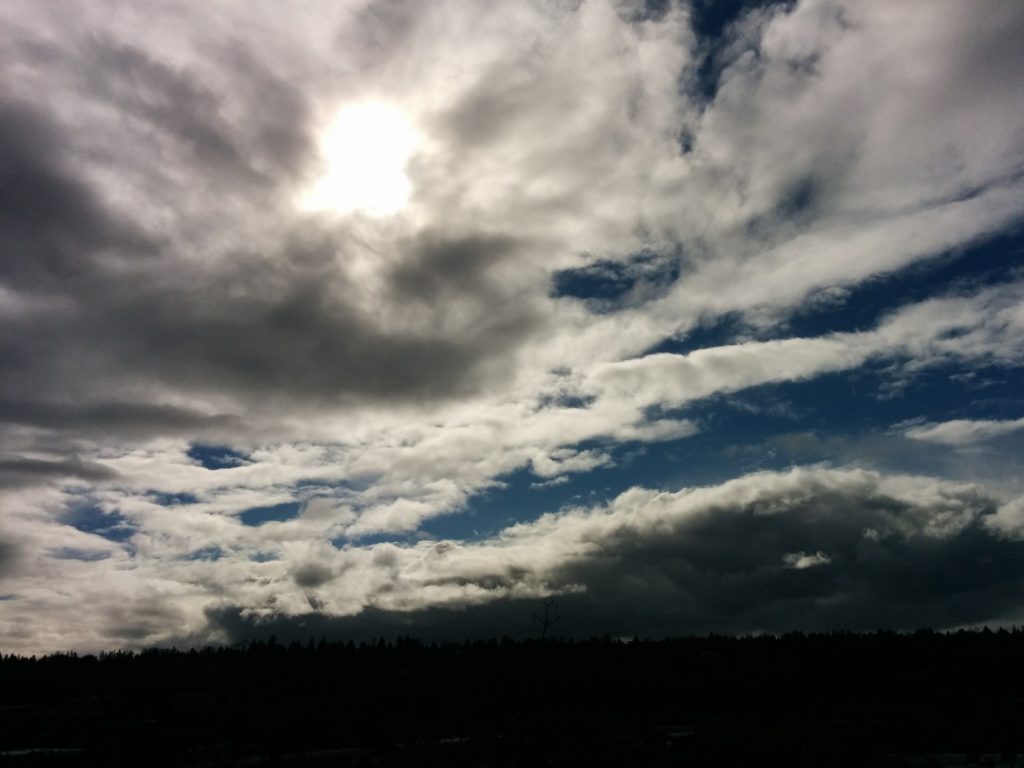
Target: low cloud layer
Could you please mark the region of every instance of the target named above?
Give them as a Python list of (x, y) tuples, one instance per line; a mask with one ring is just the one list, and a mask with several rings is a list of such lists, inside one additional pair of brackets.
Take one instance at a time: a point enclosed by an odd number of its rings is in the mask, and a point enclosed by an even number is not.
[[(312, 2), (286, 12), (267, 4), (106, 3), (96, 8), (15, 0), (0, 8), (0, 86), (0, 595), (0, 649), (26, 650), (233, 639), (269, 626), (410, 627), (433, 631), (456, 611), (479, 633), (502, 633), (535, 600), (557, 595), (575, 632), (652, 633), (1011, 620), (1021, 485), (1011, 450), (1020, 436), (1024, 325), (1020, 202), (1024, 197), (1023, 10), (1013, 3), (803, 1), (728, 5), (591, 0), (582, 3)], [(404, 204), (385, 212), (358, 196), (384, 174), (334, 164), (400, 151)], [(367, 107), (395, 117), (406, 145), (387, 148), (388, 124), (346, 135), (343, 116)], [(306, 205), (313, 191), (343, 187), (336, 204)], [(366, 152), (335, 152), (334, 141), (367, 142)]]
[[(36, 617), (33, 636), (59, 637), (68, 631), (68, 614), (95, 610), (100, 621), (80, 619), (68, 639), (82, 647), (100, 647), (126, 638), (144, 642), (239, 640), (242, 627), (297, 636), (310, 627), (361, 636), (403, 628), (449, 638), (482, 629), (515, 635), (531, 634), (531, 608), (540, 598), (557, 597), (565, 622), (559, 629), (572, 635), (779, 631), (792, 627), (868, 629), (874, 627), (954, 626), (1016, 618), (1022, 577), (1021, 536), (1006, 523), (1019, 501), (1006, 506), (976, 485), (946, 483), (929, 477), (880, 474), (866, 471), (809, 468), (780, 473), (757, 473), (716, 486), (661, 492), (635, 487), (602, 506), (571, 508), (507, 528), (495, 537), (471, 542), (435, 541), (336, 548), (297, 540), (277, 547), (283, 557), (262, 559), (249, 552), (200, 553), (188, 560), (130, 557), (115, 547), (86, 550), (86, 538), (48, 541), (63, 548), (62, 568), (92, 574), (56, 596), (46, 589), (47, 577), (26, 561), (7, 574), (23, 597), (7, 606), (4, 631), (11, 638), (31, 615)], [(32, 547), (26, 537), (9, 545), (12, 550)]]

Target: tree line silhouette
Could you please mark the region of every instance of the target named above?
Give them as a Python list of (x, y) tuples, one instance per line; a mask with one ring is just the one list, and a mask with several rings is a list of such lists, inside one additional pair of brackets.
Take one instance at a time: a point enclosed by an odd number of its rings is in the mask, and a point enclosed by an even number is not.
[(950, 753), (1009, 766), (1024, 749), (1024, 631), (1017, 628), (979, 631), (854, 634), (850, 633), (688, 637), (662, 640), (490, 640), (426, 644), (409, 637), (363, 643), (320, 641), (283, 643), (255, 641), (236, 647), (0, 657), (0, 765), (102, 764), (109, 765), (422, 765), (720, 765), (725, 758), (761, 765), (938, 765)]

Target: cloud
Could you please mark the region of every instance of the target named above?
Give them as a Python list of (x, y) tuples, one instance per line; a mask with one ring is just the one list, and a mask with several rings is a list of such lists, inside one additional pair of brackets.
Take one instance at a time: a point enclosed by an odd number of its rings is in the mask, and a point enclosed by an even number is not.
[[(54, 257), (77, 266), (81, 279), (45, 278), (49, 313), (24, 316), (0, 353), (18, 374), (1, 395), (47, 408), (72, 400), (83, 407), (174, 408), (236, 420), (213, 431), (238, 439), (259, 426), (279, 435), (288, 413), (304, 419), (326, 410), (435, 405), (493, 392), (509, 379), (530, 387), (545, 367), (620, 361), (690, 326), (703, 314), (793, 306), (811, 291), (836, 289), (1001, 227), (1016, 215), (1016, 186), (1003, 161), (1018, 147), (1012, 119), (988, 120), (989, 110), (1014, 111), (1014, 99), (988, 99), (1013, 84), (1017, 61), (1004, 30), (1020, 20), (1012, 9), (950, 20), (914, 3), (899, 9), (811, 3), (739, 17), (713, 101), (691, 101), (699, 45), (684, 7), (647, 17), (596, 1), (576, 8), (436, 4), (430, 9), (341, 8), (325, 21), (297, 14), (286, 23), (255, 10), (244, 14), (247, 36), (219, 36), (242, 23), (232, 9), (156, 10), (169, 28), (208, 27), (215, 45), (172, 44), (132, 12), (94, 36), (83, 32), (98, 19), (84, 10), (74, 25), (49, 18), (36, 24), (28, 6), (6, 13), (16, 62), (32, 73), (6, 120), (15, 172), (40, 199), (22, 205), (55, 219), (19, 235), (27, 271)], [(433, 139), (412, 162), (417, 215), (384, 222), (304, 216), (293, 205), (296, 191), (316, 169), (315, 135), (337, 103), (388, 91)], [(593, 322), (586, 308), (548, 296), (552, 276), (576, 269), (637, 270), (636, 253), (677, 253), (676, 282), (636, 293), (604, 322)], [(334, 73), (362, 72), (363, 88), (309, 75), (330, 51)], [(811, 196), (814, 215), (798, 228), (778, 201)], [(954, 41), (963, 56), (931, 66), (932, 37)], [(912, 54), (929, 75), (912, 87), (897, 75)], [(17, 276), (18, 301), (35, 301), (42, 285)], [(139, 434), (168, 435), (177, 425), (136, 420)], [(961, 105), (955, 124), (933, 119), (936, 103)], [(54, 232), (75, 242), (74, 260), (47, 245)], [(904, 47), (877, 44), (909, 28), (923, 30)], [(39, 103), (27, 83), (45, 83), (58, 110)], [(847, 61), (863, 61), (889, 84), (881, 89)], [(963, 163), (932, 164), (932, 156), (951, 147)], [(680, 154), (677, 137), (683, 127), (694, 136), (692, 151)], [(876, 200), (895, 180), (904, 185), (885, 206)], [(459, 56), (439, 55), (437, 29), (445, 29), (445, 48)], [(937, 169), (916, 186), (908, 181), (926, 166)], [(871, 207), (858, 202), (864, 188), (873, 189)], [(52, 352), (43, 359), (30, 351), (43, 344)], [(981, 129), (985, 151), (970, 144)], [(336, 39), (353, 42), (339, 54)]]
[[(602, 506), (571, 508), (507, 528), (494, 537), (477, 541), (427, 541), (399, 546), (387, 543), (358, 547), (311, 546), (301, 541), (277, 547), (280, 559), (256, 562), (236, 550), (213, 560), (131, 561), (114, 548), (106, 559), (46, 560), (46, 568), (92, 574), (88, 579), (66, 582), (66, 597), (40, 589), (48, 577), (28, 571), (8, 580), (19, 597), (17, 609), (3, 628), (7, 635), (23, 616), (34, 614), (44, 635), (86, 648), (117, 641), (114, 619), (140, 612), (146, 621), (125, 623), (144, 643), (180, 635), (182, 625), (192, 627), (193, 640), (224, 638), (218, 617), (235, 614), (243, 624), (264, 621), (277, 625), (307, 620), (312, 605), (338, 630), (403, 626), (409, 631), (436, 632), (438, 618), (488, 634), (529, 632), (529, 607), (540, 597), (556, 596), (571, 634), (668, 633), (719, 631), (936, 626), (1013, 619), (1021, 578), (1019, 545), (999, 532), (1000, 502), (977, 485), (949, 483), (927, 477), (808, 467), (781, 473), (756, 473), (720, 485), (661, 492), (635, 487)], [(66, 614), (71, 603), (91, 606), (108, 624), (99, 624), (77, 610)], [(54, 542), (51, 530), (36, 541)]]
[(86, 462), (76, 458), (65, 460), (55, 460), (23, 458), (0, 461), (0, 484), (11, 487), (30, 484), (49, 477), (72, 478), (88, 481), (98, 481), (111, 480), (117, 477), (117, 473), (104, 465), (94, 462)]
[[(898, 296), (853, 322), (789, 325), (796, 317), (838, 315), (868, 287), (941, 254), (969, 272), (956, 255), (1020, 224), (1024, 177), (1022, 8), (995, 2), (983, 13), (959, 3), (816, 0), (741, 8), (722, 27), (698, 5), (613, 2), (496, 4), (482, 1), (314, 3), (285, 11), (268, 4), (137, 3), (53, 8), (18, 0), (0, 7), (0, 85), (7, 96), (0, 110), (0, 371), (0, 535), (12, 553), (17, 607), (2, 629), (26, 649), (154, 642), (320, 613), (336, 622), (436, 622), (456, 609), (484, 628), (518, 616), (516, 602), (558, 593), (594, 631), (655, 631), (809, 623), (955, 621), (1005, 614), (1001, 586), (1019, 578), (1007, 559), (1016, 513), (1007, 488), (976, 492), (936, 479), (897, 478), (820, 469), (747, 477), (716, 488), (663, 495), (637, 488), (603, 508), (558, 510), (571, 486), (589, 477), (670, 487), (695, 483), (686, 463), (652, 458), (677, 440), (740, 440), (772, 414), (747, 413), (735, 437), (705, 411), (713, 396), (870, 369), (893, 398), (943, 368), (1015, 370), (1024, 360), (1024, 289), (1011, 264), (998, 278), (923, 286), (914, 302)], [(422, 138), (407, 165), (410, 203), (391, 217), (305, 209), (298, 203), (324, 172), (319, 139), (344, 106), (371, 103), (393, 106)], [(519, 525), (485, 541), (417, 542), (436, 518), (471, 511), (483, 494), (509, 491), (520, 471), (538, 503), (514, 502)], [(905, 438), (959, 447), (1006, 432), (1014, 422), (922, 411)], [(97, 514), (124, 523), (121, 543), (68, 522), (85, 500)], [(882, 588), (886, 578), (907, 586), (926, 572), (948, 596), (917, 584), (919, 604)], [(205, 445), (246, 460), (214, 469), (200, 458)], [(945, 576), (990, 547), (994, 564)], [(638, 442), (652, 453), (636, 466), (622, 459)], [(269, 508), (294, 512), (288, 519), (255, 520)]]
[[(332, 582), (318, 591), (318, 604), (329, 618), (313, 619), (303, 607), (294, 619), (224, 606), (208, 612), (214, 629), (235, 637), (267, 630), (301, 636), (300, 622), (338, 635), (362, 637), (378, 632), (411, 632), (430, 637), (456, 637), (462, 634), (531, 634), (530, 612), (539, 596), (556, 596), (565, 620), (560, 629), (571, 634), (778, 631), (793, 628), (951, 627), (974, 622), (1008, 620), (1018, 610), (1014, 595), (1022, 580), (1018, 546), (988, 532), (999, 502), (975, 486), (950, 484), (919, 476), (887, 476), (865, 471), (805, 468), (783, 473), (758, 473), (717, 486), (666, 493), (634, 488), (601, 507), (571, 509), (507, 529), (493, 539), (472, 543), (444, 542), (385, 549), (355, 565), (344, 582)], [(363, 609), (335, 611), (355, 582), (371, 589)], [(335, 555), (351, 563), (352, 552)]]
[(1015, 540), (1024, 539), (1024, 497), (1020, 497), (1000, 506), (995, 515), (985, 521), (991, 529), (999, 534)]
[(825, 553), (819, 551), (811, 554), (803, 552), (789, 553), (783, 556), (783, 561), (786, 566), (800, 570), (828, 564), (831, 562), (831, 558)]
[[(43, 292), (50, 311), (18, 319), (18, 332), (6, 337), (0, 356), (19, 373), (0, 394), (19, 404), (30, 391), (45, 412), (71, 399), (83, 410), (111, 407), (183, 411), (215, 399), (233, 416), (257, 403), (306, 407), (352, 399), (428, 401), (467, 394), (505, 367), (500, 363), (538, 323), (529, 302), (510, 304), (502, 281), (479, 273), (471, 282), (469, 265), (509, 255), (516, 243), (510, 236), (386, 227), (312, 219), (291, 208), (287, 169), (296, 177), (306, 164), (312, 121), (304, 95), (241, 43), (177, 66), (105, 34), (90, 39), (73, 34), (61, 43), (35, 41), (25, 27), (14, 26), (24, 61), (50, 82), (55, 100), (88, 116), (76, 133), (36, 105), (10, 107), (1, 118), (11, 157), (3, 162), (6, 189), (20, 189), (1, 225), (14, 248), (4, 272), (5, 289), (19, 288), (18, 300)], [(175, 424), (134, 420), (139, 431), (166, 435)], [(284, 107), (290, 123), (282, 126), (269, 117), (268, 99)], [(228, 229), (242, 234), (234, 244), (221, 240)], [(226, 198), (243, 202), (243, 209), (225, 207)], [(44, 358), (30, 352), (41, 344), (50, 351)], [(164, 154), (164, 166), (154, 165), (154, 153)], [(270, 227), (253, 227), (258, 215)], [(179, 198), (163, 199), (174, 188)]]
[(101, 400), (89, 403), (79, 403), (26, 399), (22, 400), (0, 400), (0, 419), (9, 424), (93, 435), (111, 434), (123, 437), (147, 437), (156, 434), (199, 434), (244, 431), (241, 419), (231, 414), (209, 413), (167, 404), (155, 404)]
[(3, 281), (11, 288), (53, 291), (63, 284), (90, 283), (92, 278), (80, 253), (120, 247), (146, 248), (145, 238), (127, 224), (120, 222), (103, 206), (94, 190), (64, 167), (68, 152), (57, 127), (37, 107), (16, 101), (5, 103), (0, 111), (0, 164), (3, 182), (0, 192), (0, 226), (9, 245), (9, 252), (4, 264)]
[(883, 319), (874, 330), (854, 333), (838, 333), (816, 338), (791, 338), (709, 347), (686, 354), (651, 354), (629, 360), (595, 365), (583, 391), (609, 399), (625, 399), (647, 405), (675, 406), (718, 393), (731, 392), (766, 383), (803, 380), (829, 372), (854, 369), (875, 358), (898, 361), (907, 374), (950, 361), (961, 360), (1017, 365), (1024, 360), (1024, 345), (1020, 341), (1024, 326), (1024, 317), (1019, 310), (1024, 283), (1010, 282), (963, 296), (938, 297), (899, 308)]
[(960, 419), (934, 424), (924, 424), (907, 429), (904, 434), (912, 439), (938, 443), (953, 446), (964, 446), (983, 442), (1024, 429), (1024, 418), (1012, 420), (980, 420)]
[(6, 575), (14, 570), (19, 553), (15, 544), (4, 540), (0, 540), (0, 574)]

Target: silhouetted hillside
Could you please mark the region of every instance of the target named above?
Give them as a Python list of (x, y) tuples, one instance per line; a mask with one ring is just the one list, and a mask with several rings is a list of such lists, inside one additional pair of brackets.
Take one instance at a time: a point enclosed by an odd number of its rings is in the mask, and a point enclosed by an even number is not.
[(360, 645), (333, 643), (255, 643), (239, 648), (26, 658), (7, 656), (0, 663), (0, 765), (418, 765), (721, 765), (723, 758), (751, 765), (1011, 765), (1024, 748), (1024, 631), (934, 632), (689, 638), (660, 641), (486, 641), (428, 646), (407, 638)]

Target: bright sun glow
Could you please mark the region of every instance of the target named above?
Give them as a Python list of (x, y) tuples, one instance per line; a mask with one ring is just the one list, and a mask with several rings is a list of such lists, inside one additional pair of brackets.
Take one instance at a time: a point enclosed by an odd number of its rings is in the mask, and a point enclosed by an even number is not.
[(301, 200), (302, 207), (308, 210), (345, 212), (360, 211), (376, 216), (392, 215), (405, 206), (411, 194), (411, 183), (406, 173), (406, 165), (419, 140), (418, 135), (404, 115), (395, 107), (378, 103), (364, 103), (343, 108), (320, 140), (320, 149), (324, 167), (324, 175)]

